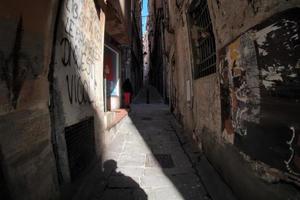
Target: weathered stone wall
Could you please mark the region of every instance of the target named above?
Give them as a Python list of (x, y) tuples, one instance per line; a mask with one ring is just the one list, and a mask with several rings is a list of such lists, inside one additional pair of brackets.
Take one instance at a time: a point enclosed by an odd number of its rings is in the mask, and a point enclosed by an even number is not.
[[(197, 142), (220, 173), (231, 187), (239, 199), (299, 199), (299, 194), (293, 185), (289, 186), (285, 182), (293, 182), (295, 186), (299, 184), (298, 172), (299, 168), (297, 149), (299, 144), (298, 140), (299, 114), (296, 110), (299, 106), (299, 84), (299, 57), (297, 29), (299, 31), (298, 19), (294, 11), (294, 17), (278, 18), (277, 13), (300, 5), (298, 1), (282, 1), (278, 0), (268, 1), (208, 1), (209, 8), (216, 40), (217, 58), (217, 73), (199, 79), (193, 80), (193, 59), (191, 55), (190, 35), (188, 21), (186, 13), (191, 1), (183, 1), (182, 5), (177, 5), (175, 1), (168, 0), (170, 29), (175, 33), (165, 33), (168, 65), (170, 73), (170, 103), (174, 113)], [(188, 91), (187, 86), (188, 80), (191, 80), (191, 100), (188, 102)], [(258, 124), (259, 128), (252, 126), (249, 122)], [(225, 117), (229, 109), (229, 116)], [(224, 72), (224, 62), (226, 67)]]
[(66, 0), (59, 3), (55, 1), (41, 1), (32, 0), (24, 2), (12, 1), (1, 2), (0, 11), (0, 126), (0, 135), (1, 169), (10, 194), (12, 199), (55, 199), (59, 192), (59, 183), (66, 183), (70, 181), (70, 173), (65, 136), (65, 128), (90, 117), (94, 117), (95, 145), (96, 153), (99, 157), (101, 150), (101, 133), (103, 133), (103, 57), (105, 17), (103, 11), (97, 10), (93, 0), (77, 1)]
[[(165, 44), (164, 47), (167, 54), (166, 56), (169, 69), (165, 70), (170, 74), (170, 90), (169, 94), (170, 98), (170, 106), (172, 110), (176, 116), (178, 120), (182, 122), (183, 118), (183, 112), (185, 109), (186, 95), (183, 93), (185, 89), (185, 83), (186, 75), (190, 71), (179, 66), (188, 61), (185, 59), (189, 57), (186, 54), (187, 47), (188, 43), (183, 43), (186, 41), (186, 37), (181, 33), (185, 30), (179, 29), (185, 25), (181, 23), (173, 24), (174, 18), (176, 18), (175, 13), (176, 12), (175, 1), (171, 1), (168, 5), (169, 13), (169, 18), (167, 22), (168, 29), (164, 32), (164, 40)], [(167, 32), (171, 29), (176, 31)], [(178, 99), (180, 95), (180, 100)], [(183, 38), (180, 37), (184, 36)], [(167, 9), (167, 7), (164, 8)]]
[[(188, 0), (178, 6), (175, 1), (169, 1), (169, 17), (170, 15), (169, 24), (171, 33), (166, 34), (166, 49), (169, 54), (168, 59), (171, 67), (170, 71), (171, 75), (170, 80), (171, 81), (170, 88), (170, 100), (171, 108), (174, 107), (174, 112), (178, 119), (185, 125), (185, 129), (193, 134), (193, 138), (200, 141), (201, 134), (205, 128), (217, 133), (221, 129), (220, 114), (218, 82), (218, 74), (213, 74), (205, 78), (194, 80), (193, 77), (193, 62), (190, 37), (190, 29), (186, 13), (189, 5)], [(175, 44), (173, 38), (175, 38)], [(175, 50), (173, 54), (173, 49)]]
[(48, 70), (51, 60), (52, 39), (53, 37), (55, 16), (57, 12), (57, 1), (43, 1), (38, 0), (20, 1), (13, 0), (11, 1), (2, 1), (0, 7), (0, 143), (1, 161), (4, 178), (13, 199), (54, 199), (58, 193), (58, 187), (55, 160), (53, 153), (51, 141), (51, 132), (50, 119), (48, 105), (49, 99)]

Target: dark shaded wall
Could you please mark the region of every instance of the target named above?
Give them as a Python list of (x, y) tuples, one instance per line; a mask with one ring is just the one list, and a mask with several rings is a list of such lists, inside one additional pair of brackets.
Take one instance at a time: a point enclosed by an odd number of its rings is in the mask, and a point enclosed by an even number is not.
[(164, 19), (163, 12), (162, 8), (156, 10), (156, 14), (154, 18), (153, 19), (153, 31), (152, 29), (154, 36), (153, 41), (150, 53), (150, 61), (151, 63), (149, 73), (149, 83), (155, 87), (161, 95), (162, 96), (164, 96), (164, 87), (166, 86), (164, 83), (164, 75), (163, 54), (163, 43), (164, 41), (162, 40), (163, 36), (163, 32), (162, 25)]
[(141, 31), (142, 33), (141, 18), (141, 2), (140, 0), (136, 0), (132, 2), (132, 7), (131, 28), (131, 38), (132, 36), (131, 45), (131, 81), (133, 85), (134, 95), (138, 95), (137, 94), (143, 85), (143, 53), (142, 40), (142, 36)]
[(71, 0), (55, 1), (31, 1), (3, 1), (0, 6), (0, 125), (1, 170), (0, 175), (4, 180), (0, 182), (2, 194), (7, 193), (13, 199), (57, 199), (62, 188), (66, 184), (72, 183), (90, 164), (100, 156), (101, 149), (101, 134), (103, 130), (103, 57), (105, 16), (103, 12), (96, 8), (94, 0), (76, 1)]
[(4, 181), (12, 199), (53, 199), (57, 197), (58, 191), (58, 185), (54, 154), (52, 148), (50, 118), (48, 105), (49, 101), (49, 88), (47, 76), (51, 58), (52, 41), (54, 29), (54, 23), (58, 5), (57, 1), (43, 1), (38, 0), (20, 1), (13, 1), (2, 1), (0, 7), (0, 126), (1, 168), (3, 172)]

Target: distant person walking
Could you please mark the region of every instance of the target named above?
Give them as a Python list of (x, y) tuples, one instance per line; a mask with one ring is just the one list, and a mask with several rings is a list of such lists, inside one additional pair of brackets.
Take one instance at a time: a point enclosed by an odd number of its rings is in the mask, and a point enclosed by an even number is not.
[(131, 83), (129, 79), (127, 78), (123, 84), (122, 87), (123, 92), (124, 96), (124, 103), (126, 108), (130, 108), (130, 104), (132, 99), (133, 91)]

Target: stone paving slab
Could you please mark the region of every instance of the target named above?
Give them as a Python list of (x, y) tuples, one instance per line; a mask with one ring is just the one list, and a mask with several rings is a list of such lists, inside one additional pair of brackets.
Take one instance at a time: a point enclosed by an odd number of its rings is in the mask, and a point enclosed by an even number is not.
[(141, 154), (137, 153), (135, 155), (131, 154), (123, 153), (120, 157), (118, 161), (117, 160), (118, 166), (125, 167), (145, 167), (146, 156), (145, 154)]
[(118, 171), (124, 174), (125, 174), (130, 177), (142, 177), (145, 173), (145, 168), (143, 167), (125, 167), (119, 166), (118, 169)]
[(102, 200), (132, 200), (134, 199), (132, 190), (126, 189), (108, 189), (104, 191), (103, 196), (99, 199)]
[(181, 200), (185, 198), (179, 193), (181, 192), (175, 191), (174, 192), (174, 188), (170, 187), (164, 187), (166, 188), (161, 188), (154, 190), (155, 194), (155, 196), (156, 200), (166, 200), (164, 199)]
[(127, 141), (124, 145), (124, 152), (126, 152), (128, 154), (150, 154), (151, 152), (150, 148), (145, 144), (143, 142), (139, 142)]
[(141, 186), (147, 188), (157, 188), (168, 187), (172, 187), (173, 185), (172, 181), (166, 176), (162, 176), (164, 175), (160, 176), (145, 176), (141, 177)]
[(140, 178), (138, 177), (129, 177), (134, 180), (132, 181), (125, 180), (123, 175), (113, 175), (115, 176), (111, 176), (108, 181), (108, 187), (111, 188), (139, 188), (140, 180)]

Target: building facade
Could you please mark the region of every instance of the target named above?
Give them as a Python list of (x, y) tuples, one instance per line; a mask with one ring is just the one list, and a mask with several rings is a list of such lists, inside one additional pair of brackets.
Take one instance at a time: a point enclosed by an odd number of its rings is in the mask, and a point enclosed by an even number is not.
[[(56, 199), (64, 193), (71, 190), (70, 195), (75, 195), (74, 188), (78, 187), (88, 168), (100, 160), (103, 153), (103, 146), (109, 135), (107, 133), (113, 124), (113, 111), (121, 106), (122, 99), (121, 84), (125, 76), (133, 80), (138, 79), (132, 74), (130, 78), (126, 73), (132, 68), (132, 54), (127, 52), (134, 51), (138, 55), (142, 55), (142, 48), (133, 47), (133, 43), (141, 43), (141, 37), (137, 34), (132, 32), (133, 27), (139, 29), (140, 14), (132, 11), (141, 1), (116, 0), (112, 1), (76, 0), (27, 1), (23, 2), (13, 0), (2, 2), (0, 8), (0, 92), (0, 199)], [(128, 50), (124, 53), (124, 46)]]
[(282, 1), (278, 0), (264, 1), (163, 0), (162, 0), (149, 0), (149, 24), (148, 28), (149, 40), (150, 65), (149, 82), (158, 89), (170, 106), (171, 110), (190, 136), (205, 154), (239, 199), (299, 199), (299, 193), (296, 188), (300, 184), (299, 139), (300, 115), (299, 102), (300, 76), (299, 65), (300, 61), (299, 46), (300, 6), (299, 1)]
[(133, 27), (132, 25), (131, 33), (134, 38), (139, 38), (139, 40), (136, 40), (131, 43), (131, 53), (132, 57), (131, 64), (131, 79), (134, 86), (133, 89), (136, 95), (141, 88), (143, 84), (143, 58), (142, 27), (142, 20), (141, 16), (142, 2), (141, 0), (138, 1), (134, 1), (132, 10), (132, 14), (131, 18), (133, 22)]
[(148, 76), (149, 74), (149, 45), (148, 38), (149, 40), (148, 33), (146, 30), (145, 33), (143, 35), (143, 68), (144, 66), (143, 71), (143, 75), (144, 85), (148, 84), (149, 80)]

